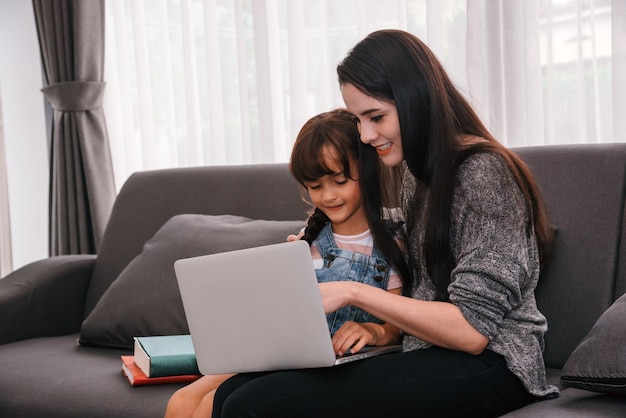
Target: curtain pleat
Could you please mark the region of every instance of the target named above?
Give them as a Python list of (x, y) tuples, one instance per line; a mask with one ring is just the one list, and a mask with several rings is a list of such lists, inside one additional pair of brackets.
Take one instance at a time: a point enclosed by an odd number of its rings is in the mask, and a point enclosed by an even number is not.
[(626, 107), (626, 2), (619, 0), (612, 0), (611, 28), (612, 32), (612, 84), (615, 94), (612, 95), (612, 117), (613, 135), (616, 140), (626, 141)]
[(165, 128), (165, 148), (169, 149), (168, 158), (158, 157), (159, 166), (165, 166), (171, 161), (173, 165), (178, 165), (178, 143), (170, 139), (176, 138), (176, 119), (179, 113), (175, 102), (174, 89), (174, 78), (172, 66), (173, 63), (168, 28), (168, 13), (166, 0), (158, 0), (158, 19), (157, 23), (159, 39), (159, 45), (161, 49), (162, 63), (160, 69), (163, 73), (164, 87), (163, 100), (157, 101), (161, 108), (158, 116), (164, 120)]
[(32, 0), (39, 38), (42, 59), (47, 85), (41, 90), (54, 109), (51, 144), (50, 227), (50, 255), (96, 253), (109, 216), (116, 193), (102, 102), (104, 91), (103, 75), (104, 55), (104, 0)]
[(246, 69), (246, 64), (248, 55), (246, 49), (244, 23), (244, 14), (242, 0), (234, 0), (234, 21), (236, 42), (237, 72), (237, 90), (239, 94), (239, 108), (240, 122), (241, 130), (239, 138), (241, 142), (241, 155), (244, 161), (253, 161), (252, 152), (252, 145), (249, 139), (252, 138), (252, 133), (250, 107), (250, 87)]
[(152, 87), (153, 67), (150, 63), (148, 57), (148, 37), (146, 33), (146, 26), (144, 10), (140, 1), (131, 1), (132, 27), (133, 51), (136, 57), (136, 73), (133, 78), (138, 92), (138, 102), (136, 105), (143, 110), (137, 113), (139, 120), (139, 126), (143, 134), (141, 144), (141, 152), (142, 162), (145, 169), (152, 169), (158, 167), (158, 160), (156, 156), (156, 148), (155, 143), (156, 137), (154, 107), (156, 104), (153, 96)]
[(208, 136), (212, 139), (206, 161), (210, 164), (217, 164), (221, 161), (228, 161), (228, 155), (225, 138), (224, 118), (225, 119), (222, 78), (222, 61), (220, 55), (218, 19), (216, 0), (204, 0), (203, 5), (203, 15), (204, 31), (199, 33), (203, 33), (204, 47), (204, 59), (207, 76), (207, 91), (208, 95), (207, 106), (207, 114), (202, 117), (208, 122)]
[(0, 100), (0, 279), (11, 272), (13, 267), (12, 258), (11, 233), (8, 194), (8, 188), (6, 156), (4, 141), (4, 133), (2, 115), (2, 104)]
[(305, 25), (305, 18), (302, 0), (294, 0), (287, 3), (287, 38), (289, 71), (290, 99), (289, 108), (291, 124), (291, 132), (299, 132), (300, 129), (310, 116), (312, 111), (307, 104), (308, 100), (307, 95), (307, 52), (305, 46), (307, 42), (304, 31), (302, 29)]
[(257, 84), (256, 96), (258, 103), (259, 132), (272, 138), (272, 142), (263, 141), (257, 137), (254, 152), (258, 154), (262, 161), (276, 161), (285, 159), (285, 139), (284, 125), (285, 115), (281, 112), (284, 108), (282, 78), (283, 69), (281, 63), (279, 35), (278, 12), (275, 0), (269, 0), (262, 2), (252, 2), (252, 13), (254, 36), (255, 59), (254, 63), (256, 72)]
[(204, 150), (202, 140), (201, 119), (200, 110), (198, 72), (197, 63), (198, 59), (196, 53), (193, 20), (191, 5), (189, 0), (181, 0), (181, 23), (183, 50), (183, 54), (185, 99), (187, 122), (187, 163), (190, 165), (200, 165), (204, 155)]

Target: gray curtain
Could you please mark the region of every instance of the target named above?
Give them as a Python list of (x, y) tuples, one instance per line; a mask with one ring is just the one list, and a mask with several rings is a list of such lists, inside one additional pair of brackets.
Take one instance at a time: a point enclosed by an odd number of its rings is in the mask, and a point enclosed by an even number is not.
[(102, 103), (105, 85), (103, 81), (104, 55), (104, 0), (33, 0), (34, 9), (42, 59), (47, 86), (41, 90), (53, 109), (52, 132), (50, 146), (51, 163), (50, 188), (50, 255), (96, 253), (115, 198), (115, 189), (111, 158)]

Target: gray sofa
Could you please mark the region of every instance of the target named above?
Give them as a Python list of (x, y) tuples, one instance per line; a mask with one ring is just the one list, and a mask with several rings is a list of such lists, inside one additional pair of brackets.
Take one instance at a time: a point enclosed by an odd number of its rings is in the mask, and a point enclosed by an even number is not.
[[(136, 173), (126, 182), (117, 199), (98, 255), (52, 257), (26, 266), (0, 280), (0, 417), (160, 417), (170, 396), (181, 384), (130, 387), (121, 373), (120, 355), (132, 353), (125, 343), (132, 333), (184, 333), (186, 327), (170, 266), (171, 258), (262, 244), (284, 239), (284, 234), (301, 224), (307, 209), (285, 164), (173, 169)], [(540, 309), (548, 318), (545, 359), (550, 382), (563, 387), (559, 398), (537, 402), (507, 415), (513, 417), (626, 416), (624, 341), (626, 321), (611, 321), (610, 311), (619, 316), (626, 303), (613, 304), (626, 290), (626, 241), (620, 240), (625, 233), (626, 144), (523, 147), (516, 150), (533, 169), (546, 198), (549, 212), (558, 232), (555, 256), (544, 271), (536, 293)], [(613, 342), (613, 350), (597, 350), (594, 344), (605, 345)], [(621, 362), (610, 357), (621, 353)], [(562, 386), (561, 375), (569, 379)], [(605, 337), (607, 321), (610, 338)]]

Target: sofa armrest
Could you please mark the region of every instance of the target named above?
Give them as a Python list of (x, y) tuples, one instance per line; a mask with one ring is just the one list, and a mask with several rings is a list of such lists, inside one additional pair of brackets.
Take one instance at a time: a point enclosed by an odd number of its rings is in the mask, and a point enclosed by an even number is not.
[(57, 256), (31, 263), (12, 273), (0, 280), (0, 344), (36, 337), (71, 334), (78, 331), (82, 323), (85, 297), (96, 257), (95, 255), (68, 255), (66, 256)]

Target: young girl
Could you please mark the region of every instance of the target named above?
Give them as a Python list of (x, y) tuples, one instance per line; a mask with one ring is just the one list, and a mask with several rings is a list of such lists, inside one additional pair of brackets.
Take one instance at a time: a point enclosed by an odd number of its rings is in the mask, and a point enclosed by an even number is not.
[[(314, 210), (310, 215), (302, 236), (310, 245), (318, 281), (322, 283), (340, 280), (362, 283), (397, 294), (401, 293), (402, 282), (400, 272), (407, 275), (408, 269), (399, 240), (401, 233), (401, 223), (389, 221), (384, 225), (392, 234), (380, 234), (392, 238), (380, 243), (375, 240), (376, 231), (370, 231), (359, 181), (359, 136), (352, 117), (346, 110), (338, 109), (312, 117), (302, 128), (293, 147), (290, 164), (291, 174), (300, 183)], [(358, 351), (366, 345), (387, 345), (400, 343), (399, 330), (362, 310), (349, 305), (327, 314), (328, 322), (334, 348), (338, 356)], [(232, 375), (212, 375), (206, 376), (176, 392), (168, 403), (166, 417), (210, 416), (216, 387)]]

